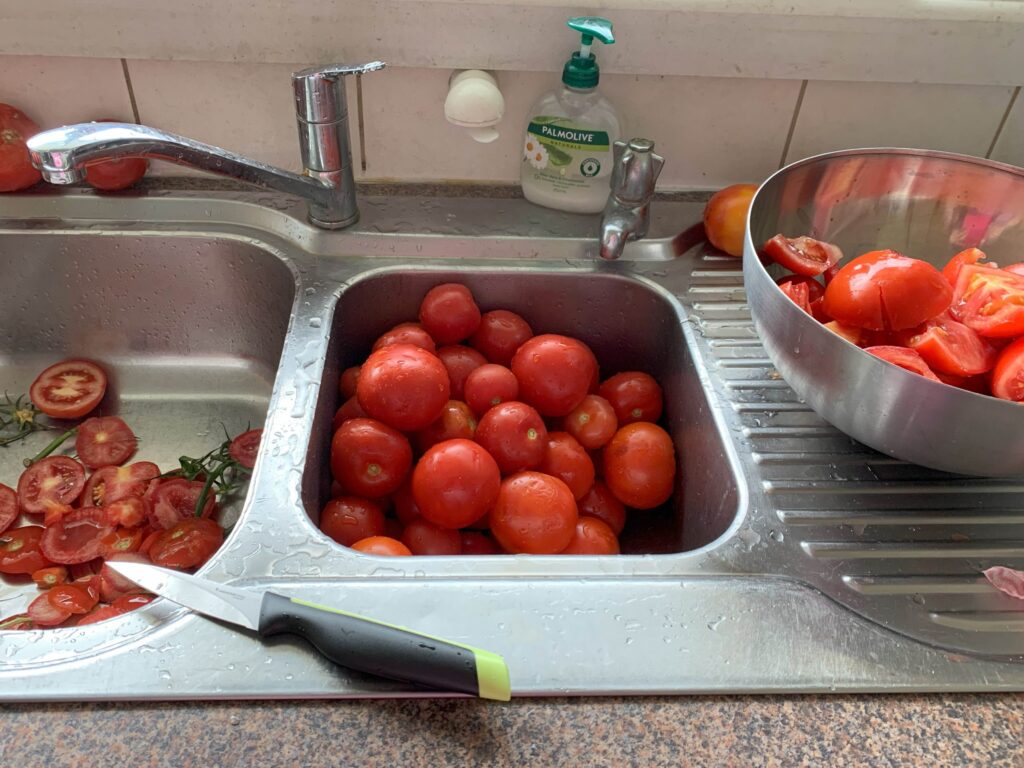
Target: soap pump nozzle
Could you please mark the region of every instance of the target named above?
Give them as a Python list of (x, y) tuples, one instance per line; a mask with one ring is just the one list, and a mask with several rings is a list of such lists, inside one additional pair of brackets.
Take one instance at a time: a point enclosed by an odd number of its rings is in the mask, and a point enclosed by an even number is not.
[(592, 48), (595, 38), (605, 44), (611, 44), (615, 42), (611, 21), (600, 17), (575, 17), (567, 20), (567, 26), (581, 33), (581, 43), (579, 51), (574, 53), (564, 66), (562, 79), (563, 83), (571, 87), (583, 89), (596, 87), (599, 80), (599, 68)]

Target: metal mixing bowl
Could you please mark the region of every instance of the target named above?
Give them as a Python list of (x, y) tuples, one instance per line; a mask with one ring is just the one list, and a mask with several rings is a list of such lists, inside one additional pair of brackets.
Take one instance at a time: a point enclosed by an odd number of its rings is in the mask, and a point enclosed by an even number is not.
[(749, 303), (758, 333), (779, 372), (808, 405), (837, 428), (880, 452), (931, 468), (971, 475), (999, 476), (1024, 474), (1024, 409), (1022, 405), (936, 383), (878, 359), (832, 333), (792, 303), (773, 282), (785, 272), (776, 266), (763, 266), (757, 251), (774, 234), (807, 235), (840, 245), (847, 261), (868, 251), (887, 247), (942, 267), (957, 251), (976, 245), (1000, 265), (1024, 261), (1024, 169), (967, 156), (910, 149), (861, 149), (824, 154), (791, 164), (764, 181), (753, 199), (746, 227), (743, 268)]

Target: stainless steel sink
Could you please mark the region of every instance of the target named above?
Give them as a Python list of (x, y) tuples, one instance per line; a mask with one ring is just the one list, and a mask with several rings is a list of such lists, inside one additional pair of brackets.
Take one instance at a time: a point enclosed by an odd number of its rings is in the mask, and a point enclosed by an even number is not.
[[(976, 573), (987, 562), (1022, 565), (1016, 507), (1024, 489), (1009, 483), (955, 480), (880, 457), (823, 425), (774, 373), (753, 331), (737, 262), (705, 252), (686, 228), (700, 220), (701, 203), (657, 202), (649, 237), (612, 264), (596, 259), (595, 219), (548, 213), (519, 200), (363, 197), (363, 223), (341, 234), (313, 230), (299, 202), (266, 193), (153, 190), (144, 195), (101, 197), (77, 191), (0, 197), (0, 269), (12, 295), (32, 286), (51, 303), (70, 302), (51, 324), (33, 302), (3, 307), (5, 328), (18, 328), (4, 348), (3, 385), (22, 390), (41, 363), (66, 352), (95, 355), (116, 370), (119, 407), (153, 441), (154, 458), (169, 465), (182, 452), (205, 449), (222, 419), (230, 430), (265, 419), (266, 438), (237, 526), (204, 575), (243, 586), (265, 586), (503, 653), (517, 694), (766, 691), (1012, 689), (1024, 686), (1022, 610), (988, 588)], [(324, 538), (314, 525), (329, 482), (324, 462), (340, 369), (359, 358), (382, 329), (411, 315), (427, 286), (452, 278), (468, 283), (485, 307), (506, 306), (526, 314), (538, 329), (577, 333), (591, 343), (608, 370), (639, 366), (660, 377), (666, 387), (668, 420), (680, 454), (681, 501), (635, 521), (620, 557), (485, 557), (388, 559), (357, 554)], [(426, 694), (348, 672), (286, 641), (267, 645), (158, 600), (134, 614), (82, 629), (0, 634), (0, 699), (320, 697)], [(17, 475), (5, 452), (0, 480)]]

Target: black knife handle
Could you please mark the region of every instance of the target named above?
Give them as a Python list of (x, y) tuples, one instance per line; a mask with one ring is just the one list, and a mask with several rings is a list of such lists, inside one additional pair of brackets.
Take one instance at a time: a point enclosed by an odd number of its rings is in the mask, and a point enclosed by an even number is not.
[(305, 638), (324, 656), (337, 664), (366, 673), (447, 691), (454, 691), (502, 701), (510, 700), (509, 672), (502, 657), (494, 653), (417, 633), (404, 628), (301, 600), (267, 592), (263, 600), (258, 631), (260, 635), (292, 634)]

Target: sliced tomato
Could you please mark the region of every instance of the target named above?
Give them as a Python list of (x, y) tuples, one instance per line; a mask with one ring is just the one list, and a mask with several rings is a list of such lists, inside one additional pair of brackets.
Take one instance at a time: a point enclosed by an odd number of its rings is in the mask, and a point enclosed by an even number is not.
[(39, 460), (23, 472), (18, 482), (18, 502), (23, 511), (34, 514), (44, 514), (55, 504), (69, 505), (79, 498), (85, 484), (85, 469), (80, 463), (66, 456), (51, 456)]
[(137, 528), (147, 520), (145, 504), (141, 498), (130, 497), (115, 501), (103, 507), (106, 513), (108, 521), (112, 524), (128, 528)]
[(967, 326), (954, 319), (947, 311), (917, 328), (902, 334), (900, 340), (908, 347), (917, 351), (933, 371), (965, 377), (988, 372), (996, 363), (998, 349)]
[[(147, 491), (144, 500), (148, 520), (153, 527), (162, 530), (166, 530), (185, 520), (195, 517), (196, 506), (205, 483), (179, 478), (159, 481)], [(215, 495), (211, 489), (204, 505), (200, 517), (209, 518), (216, 510)]]
[(1015, 341), (1002, 350), (995, 365), (991, 381), (992, 394), (998, 398), (1019, 402), (1024, 401), (1024, 338)]
[(985, 338), (1011, 338), (1024, 334), (1024, 276), (989, 267), (974, 265), (964, 265), (959, 273), (950, 310), (954, 317)]
[(12, 525), (19, 515), (18, 501), (16, 492), (11, 488), (0, 483), (0, 535)]
[(112, 532), (104, 536), (101, 540), (103, 556), (108, 559), (111, 555), (123, 553), (133, 553), (140, 548), (143, 537), (143, 530), (139, 528), (118, 527)]
[(72, 611), (54, 605), (49, 598), (50, 591), (41, 594), (32, 601), (27, 609), (27, 614), (37, 627), (47, 627), (59, 625), (72, 616)]
[(71, 419), (80, 418), (94, 409), (102, 399), (106, 391), (107, 379), (105, 372), (98, 364), (85, 360), (73, 359), (60, 362), (47, 368), (35, 379), (30, 389), (30, 400), (40, 411), (54, 418)]
[(154, 596), (147, 594), (128, 594), (116, 599), (110, 606), (120, 612), (118, 613), (126, 613), (144, 606), (150, 603), (155, 599)]
[(208, 560), (219, 547), (223, 540), (223, 531), (217, 523), (209, 519), (192, 517), (180, 522), (170, 529), (163, 531), (153, 544), (149, 553), (153, 563), (160, 566), (181, 569), (187, 569), (200, 566)]
[[(953, 256), (943, 269), (942, 274), (953, 288), (956, 286), (957, 279), (962, 268), (967, 265), (978, 264), (987, 258), (985, 253), (979, 249), (971, 247), (964, 250)], [(987, 262), (982, 265), (998, 269), (998, 264), (991, 262)]]
[(229, 449), (229, 456), (245, 468), (252, 469), (255, 464), (262, 436), (263, 429), (252, 429), (237, 436), (232, 440)]
[(131, 429), (120, 417), (91, 417), (79, 425), (75, 443), (76, 452), (81, 462), (91, 469), (122, 464), (130, 458), (137, 448), (137, 439)]
[(63, 566), (52, 566), (34, 571), (31, 575), (32, 580), (42, 589), (46, 589), (55, 586), (66, 583), (68, 576), (67, 569)]
[(99, 595), (91, 585), (65, 584), (51, 588), (46, 594), (52, 606), (58, 610), (77, 615), (88, 613), (99, 601)]
[(143, 497), (151, 481), (161, 474), (157, 465), (151, 462), (142, 461), (121, 467), (104, 467), (94, 472), (86, 482), (82, 497), (82, 506), (107, 506), (122, 499)]
[(789, 298), (808, 314), (814, 314), (813, 308), (815, 303), (820, 301), (824, 295), (824, 287), (813, 278), (801, 275), (789, 275), (775, 281), (785, 295)]
[(764, 246), (764, 251), (774, 262), (799, 275), (814, 276), (821, 274), (843, 259), (842, 251), (835, 245), (807, 237), (787, 238), (779, 233), (770, 239)]
[(76, 622), (76, 626), (82, 626), (99, 622), (122, 615), (125, 611), (110, 605), (97, 608), (85, 615)]
[(898, 346), (881, 345), (864, 348), (865, 351), (885, 361), (934, 381), (941, 381), (935, 374), (916, 351)]
[(40, 543), (45, 529), (38, 526), (24, 526), (19, 528), (11, 529), (0, 535), (0, 573), (11, 574), (30, 574), (42, 568), (48, 567), (52, 563), (40, 552)]
[(108, 522), (105, 511), (98, 508), (85, 507), (65, 516), (59, 523), (46, 529), (40, 542), (40, 550), (51, 562), (63, 564), (83, 563), (104, 555), (103, 539), (114, 531), (115, 527)]
[[(99, 590), (101, 599), (110, 604), (123, 595), (140, 591), (139, 586), (104, 563), (99, 575)], [(122, 553), (109, 556), (108, 561), (138, 563), (148, 564), (150, 559), (136, 553)]]
[(865, 332), (861, 329), (857, 327), (844, 325), (836, 321), (831, 321), (823, 325), (831, 331), (852, 344), (859, 345)]
[(1005, 271), (1015, 274), (1019, 275), (1024, 276), (1024, 262), (1020, 262), (1006, 266), (1002, 268)]

